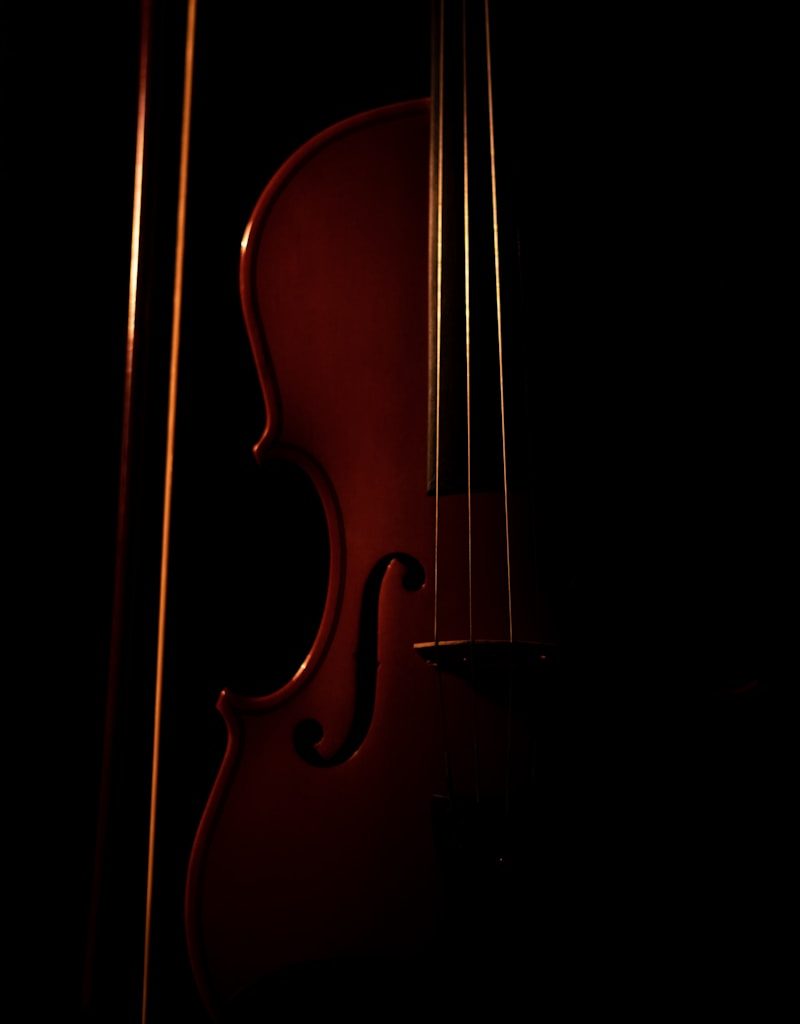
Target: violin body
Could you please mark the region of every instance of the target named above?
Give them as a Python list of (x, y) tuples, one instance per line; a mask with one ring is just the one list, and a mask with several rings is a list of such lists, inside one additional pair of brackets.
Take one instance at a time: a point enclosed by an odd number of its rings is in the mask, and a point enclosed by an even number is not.
[[(292, 679), (274, 693), (250, 698), (223, 691), (218, 706), (228, 729), (227, 751), (196, 837), (187, 884), (187, 933), (193, 969), (206, 1003), (217, 1014), (249, 993), (269, 990), (308, 965), (344, 978), (349, 964), (437, 963), (448, 903), (448, 847), (461, 846), (457, 831), (437, 829), (437, 801), (453, 810), (453, 793), (499, 812), (510, 791), (530, 784), (531, 749), (526, 696), (511, 717), (504, 683), (486, 685), (468, 673), (434, 669), (413, 647), (433, 640), (436, 504), (427, 484), (429, 333), (429, 103), (417, 100), (354, 117), (316, 137), (293, 156), (264, 191), (245, 235), (240, 276), (244, 314), (265, 401), (266, 429), (255, 449), (258, 460), (290, 459), (308, 475), (325, 510), (330, 556), (326, 603), (314, 645)], [(474, 637), (499, 642), (508, 636), (503, 495), (483, 492), (472, 497), (473, 566)], [(450, 493), (439, 500), (438, 638), (466, 639), (468, 618), (467, 497)], [(514, 628), (521, 639), (538, 641), (536, 603), (520, 589)], [(493, 847), (467, 859), (503, 860)], [(475, 906), (480, 884), (467, 883), (466, 898)], [(521, 547), (513, 555), (524, 580), (526, 555)]]

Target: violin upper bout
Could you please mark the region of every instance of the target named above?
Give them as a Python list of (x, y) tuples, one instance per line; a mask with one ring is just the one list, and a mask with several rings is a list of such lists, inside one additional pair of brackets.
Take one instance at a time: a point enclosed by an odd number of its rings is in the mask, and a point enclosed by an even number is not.
[[(356, 307), (363, 321), (376, 320), (365, 306), (369, 301), (397, 303), (410, 299), (401, 289), (394, 300), (386, 281), (368, 280), (381, 262), (397, 280), (408, 281), (407, 269), (392, 266), (398, 258), (417, 270), (423, 289), (427, 289), (427, 219), (429, 99), (421, 99), (361, 113), (319, 133), (292, 155), (274, 176), (261, 195), (242, 237), (239, 284), (243, 315), (263, 395), (267, 423), (253, 450), (259, 462), (279, 440), (304, 446), (290, 425), (287, 438), (283, 408), (303, 411), (305, 385), (313, 383), (314, 359), (341, 354), (344, 361), (336, 366), (337, 375), (349, 370), (346, 350), (331, 343), (343, 318)], [(364, 213), (361, 227), (353, 212), (368, 204), (385, 212), (383, 218)], [(299, 357), (304, 379), (298, 389), (293, 386), (292, 366)], [(381, 344), (378, 321), (370, 342)], [(290, 353), (287, 374), (281, 353), (288, 348)], [(292, 390), (291, 400), (282, 401), (282, 392)]]

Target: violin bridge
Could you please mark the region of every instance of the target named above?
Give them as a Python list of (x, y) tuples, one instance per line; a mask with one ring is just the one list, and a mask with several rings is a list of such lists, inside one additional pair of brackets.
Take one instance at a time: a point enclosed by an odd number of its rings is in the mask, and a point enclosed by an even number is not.
[(504, 670), (542, 670), (550, 667), (555, 661), (557, 649), (554, 645), (527, 641), (461, 640), (414, 643), (414, 651), (428, 663), (439, 670), (463, 676), (470, 676), (477, 672)]

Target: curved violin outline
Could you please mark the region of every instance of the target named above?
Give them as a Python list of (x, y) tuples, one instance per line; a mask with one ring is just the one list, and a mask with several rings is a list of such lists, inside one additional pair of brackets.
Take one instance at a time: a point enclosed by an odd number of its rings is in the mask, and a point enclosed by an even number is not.
[[(352, 116), (325, 129), (299, 148), (278, 170), (260, 196), (242, 237), (240, 264), (240, 295), (244, 320), (264, 399), (266, 422), (261, 436), (252, 450), (260, 465), (277, 458), (295, 463), (308, 477), (321, 500), (329, 542), (328, 582), (325, 603), (318, 630), (307, 656), (287, 683), (274, 692), (259, 696), (245, 696), (223, 688), (216, 705), (225, 723), (227, 740), (222, 762), (200, 820), (189, 860), (184, 902), (185, 927), (189, 957), (199, 994), (214, 1017), (219, 1003), (212, 990), (199, 937), (199, 902), (196, 897), (204, 871), (209, 841), (233, 781), (240, 758), (242, 732), (238, 715), (269, 713), (287, 702), (312, 680), (323, 661), (334, 636), (343, 601), (347, 557), (344, 521), (334, 488), (324, 471), (313, 458), (294, 446), (280, 444), (282, 405), (276, 377), (268, 352), (265, 330), (254, 301), (255, 252), (269, 212), (292, 177), (325, 146), (374, 122), (428, 112), (431, 100), (424, 98), (381, 107)], [(321, 766), (341, 764), (357, 750), (366, 732), (364, 724), (355, 721), (342, 747), (333, 757), (323, 758), (314, 749), (322, 737), (318, 729), (303, 731), (308, 721), (298, 723), (295, 739), (298, 756), (308, 763)], [(366, 582), (365, 603), (374, 589), (376, 611), (378, 593), (393, 564), (398, 561), (405, 567), (405, 589), (418, 589), (424, 580), (424, 570), (413, 557), (396, 553), (385, 556), (374, 568)], [(374, 661), (372, 671), (373, 679), (378, 665)]]

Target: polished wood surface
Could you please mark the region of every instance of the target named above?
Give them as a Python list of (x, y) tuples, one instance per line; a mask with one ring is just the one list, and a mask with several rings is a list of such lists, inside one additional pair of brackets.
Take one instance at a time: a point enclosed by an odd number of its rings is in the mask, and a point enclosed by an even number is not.
[[(366, 959), (383, 965), (444, 954), (435, 944), (442, 899), (433, 827), (434, 799), (453, 791), (502, 811), (508, 783), (507, 682), (488, 695), (451, 673), (443, 680), (413, 650), (433, 632), (434, 498), (427, 493), (428, 241), (428, 108), (421, 102), (371, 112), (334, 127), (303, 147), (274, 178), (260, 200), (243, 242), (242, 293), (246, 319), (267, 409), (267, 427), (255, 450), (259, 460), (289, 459), (308, 473), (324, 508), (331, 548), (327, 599), (317, 638), (297, 674), (276, 692), (257, 698), (224, 692), (218, 704), (228, 726), (228, 748), (193, 850), (187, 893), (188, 931), (194, 968), (210, 1006), (218, 1007), (262, 980), (294, 966)], [(508, 637), (502, 494), (473, 495), (475, 637), (500, 642)], [(468, 631), (466, 496), (450, 495), (440, 502), (440, 636), (461, 637)], [(540, 639), (534, 603), (524, 591), (530, 577), (521, 561), (516, 634), (521, 639)], [(514, 718), (514, 799), (530, 776), (530, 737)]]

